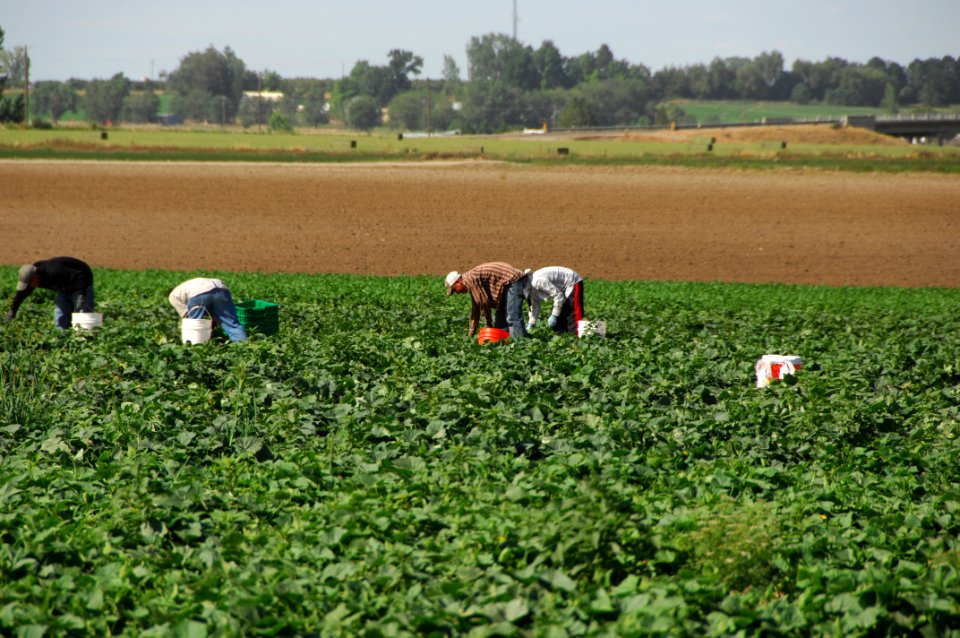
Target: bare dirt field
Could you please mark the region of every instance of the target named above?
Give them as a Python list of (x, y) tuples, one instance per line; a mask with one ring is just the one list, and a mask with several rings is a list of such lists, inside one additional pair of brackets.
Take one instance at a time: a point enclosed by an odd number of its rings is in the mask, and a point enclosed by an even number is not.
[(60, 254), (76, 255), (101, 268), (440, 275), (491, 260), (505, 260), (522, 269), (567, 264), (587, 278), (955, 287), (960, 286), (960, 178), (929, 174), (894, 175), (790, 171), (743, 171), (652, 168), (525, 167), (487, 162), (373, 165), (157, 163), (0, 161), (0, 264), (16, 265)]

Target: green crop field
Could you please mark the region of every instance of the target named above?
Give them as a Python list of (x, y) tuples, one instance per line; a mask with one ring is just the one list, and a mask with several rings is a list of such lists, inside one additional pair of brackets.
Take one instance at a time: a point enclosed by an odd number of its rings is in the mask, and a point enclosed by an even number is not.
[[(230, 636), (234, 635), (499, 636), (780, 635), (957, 635), (960, 612), (960, 290), (587, 281), (586, 312), (608, 322), (608, 339), (556, 337), (539, 330), (526, 342), (481, 347), (465, 336), (470, 301), (444, 297), (439, 278), (220, 273), (239, 299), (260, 298), (280, 304), (279, 334), (185, 346), (165, 294), (188, 273), (98, 270), (96, 295), (105, 325), (91, 333), (55, 332), (50, 295), (37, 291), (0, 331), (0, 631), (6, 635)], [(766, 352), (801, 355), (801, 371), (764, 389), (755, 388), (754, 362)], [(0, 266), (0, 281), (14, 281), (16, 268)]]

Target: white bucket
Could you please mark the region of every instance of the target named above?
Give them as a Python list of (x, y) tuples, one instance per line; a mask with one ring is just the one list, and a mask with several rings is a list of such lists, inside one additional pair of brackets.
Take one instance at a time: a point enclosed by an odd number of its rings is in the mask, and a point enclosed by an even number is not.
[(603, 320), (579, 320), (577, 323), (577, 331), (578, 337), (584, 337), (592, 335), (596, 335), (602, 337), (606, 337), (606, 322)]
[(784, 376), (793, 374), (802, 367), (801, 357), (796, 355), (784, 355), (768, 354), (763, 356), (757, 362), (755, 366), (757, 387), (762, 388), (768, 386), (773, 381), (778, 380), (782, 380)]
[(181, 318), (181, 339), (184, 344), (199, 344), (208, 341), (212, 335), (212, 319), (202, 319)]
[(71, 318), (71, 325), (76, 330), (87, 330), (102, 326), (103, 322), (103, 315), (100, 313), (89, 312), (91, 313), (77, 312), (73, 312)]

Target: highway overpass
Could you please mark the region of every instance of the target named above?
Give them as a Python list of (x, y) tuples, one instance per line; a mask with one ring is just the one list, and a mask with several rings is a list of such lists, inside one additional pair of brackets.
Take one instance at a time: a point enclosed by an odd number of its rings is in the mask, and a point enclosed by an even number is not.
[(960, 114), (914, 114), (908, 115), (860, 116), (847, 116), (843, 118), (842, 125), (866, 128), (884, 134), (903, 138), (915, 143), (933, 144), (942, 145), (948, 142), (960, 134)]

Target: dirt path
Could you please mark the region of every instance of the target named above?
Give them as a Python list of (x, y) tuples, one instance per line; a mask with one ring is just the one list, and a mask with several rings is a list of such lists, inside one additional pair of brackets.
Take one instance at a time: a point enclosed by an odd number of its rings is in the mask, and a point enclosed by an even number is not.
[(72, 254), (100, 267), (440, 275), (490, 260), (504, 260), (524, 269), (559, 264), (571, 266), (587, 278), (808, 283), (837, 285), (960, 286), (960, 178), (926, 174), (896, 175), (779, 171), (739, 171), (644, 168), (521, 167), (490, 163), (407, 165), (299, 165), (0, 161), (0, 263), (15, 265), (59, 254)]

